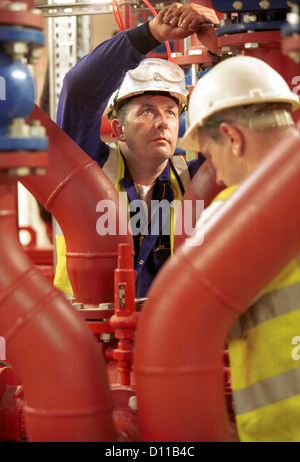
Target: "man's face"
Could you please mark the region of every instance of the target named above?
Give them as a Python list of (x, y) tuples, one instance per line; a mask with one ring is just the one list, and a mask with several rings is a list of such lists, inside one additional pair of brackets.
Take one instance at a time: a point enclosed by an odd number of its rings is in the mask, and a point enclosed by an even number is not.
[(198, 139), (201, 153), (206, 159), (210, 160), (214, 167), (216, 172), (216, 180), (217, 184), (221, 185), (230, 186), (236, 183), (236, 171), (235, 160), (232, 154), (231, 146), (227, 138), (222, 136), (219, 140), (215, 140), (204, 131), (199, 130), (198, 135)]
[(179, 110), (177, 104), (172, 98), (162, 95), (149, 95), (145, 94), (135, 98), (130, 102), (124, 127), (124, 131), (127, 147), (128, 148), (124, 154), (127, 160), (129, 155), (131, 161), (135, 159), (141, 161), (155, 161), (159, 160), (163, 161), (171, 157), (174, 153), (177, 144), (179, 125)]

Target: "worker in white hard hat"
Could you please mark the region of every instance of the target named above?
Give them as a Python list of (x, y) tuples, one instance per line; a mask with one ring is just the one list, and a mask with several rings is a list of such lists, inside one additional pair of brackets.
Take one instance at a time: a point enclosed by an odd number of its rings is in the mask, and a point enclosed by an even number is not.
[[(147, 212), (152, 211), (152, 203), (180, 201), (191, 178), (205, 159), (201, 156), (187, 164), (181, 156), (173, 156), (177, 144), (180, 116), (186, 104), (187, 92), (184, 72), (179, 66), (167, 60), (147, 58), (147, 53), (165, 41), (183, 39), (195, 32), (209, 51), (216, 52), (216, 34), (213, 27), (201, 26), (202, 23), (219, 24), (218, 18), (212, 9), (193, 4), (185, 5), (175, 3), (163, 9), (149, 22), (134, 29), (120, 32), (99, 45), (89, 54), (81, 59), (65, 76), (58, 104), (57, 124), (79, 144), (88, 155), (96, 161), (112, 181), (119, 193), (125, 193), (130, 205), (141, 199), (148, 207)], [(145, 297), (154, 278), (166, 259), (172, 254), (174, 217), (169, 208), (167, 218), (163, 217), (153, 233), (152, 225), (162, 212), (159, 206), (157, 212), (145, 214), (138, 231), (133, 234), (135, 251), (136, 287), (136, 297)], [(58, 227), (56, 243), (57, 251), (57, 265), (54, 283), (61, 291), (73, 295), (66, 268), (64, 239)], [(106, 109), (116, 143), (109, 146), (99, 138), (101, 117)], [(163, 219), (170, 224), (168, 233), (162, 231)]]
[[(293, 138), (300, 143), (299, 132), (293, 121), (292, 111), (299, 109), (299, 97), (291, 91), (283, 78), (266, 63), (251, 57), (233, 57), (218, 64), (199, 81), (191, 97), (188, 113), (190, 126), (182, 141), (183, 148), (200, 150), (206, 158), (210, 159), (215, 168), (217, 181), (228, 187), (221, 191), (210, 206), (204, 210), (201, 223), (218, 212), (228, 197), (239, 192), (238, 187), (249, 175), (253, 175), (260, 162), (283, 140)], [(241, 441), (300, 441), (300, 361), (293, 359), (291, 341), (300, 333), (300, 257), (291, 261), (270, 283), (232, 327), (228, 340), (234, 408), (239, 437)]]

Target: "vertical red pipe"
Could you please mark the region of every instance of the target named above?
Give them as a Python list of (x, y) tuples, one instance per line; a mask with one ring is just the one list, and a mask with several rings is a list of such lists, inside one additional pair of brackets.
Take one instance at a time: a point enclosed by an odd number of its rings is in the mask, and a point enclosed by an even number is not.
[(121, 12), (124, 24), (126, 29), (131, 29), (134, 27), (133, 22), (133, 10), (132, 5), (123, 3), (121, 6)]
[(93, 337), (85, 323), (80, 319), (61, 293), (53, 288), (46, 278), (32, 264), (23, 251), (18, 238), (14, 189), (16, 184), (13, 179), (1, 176), (0, 182), (0, 334), (6, 341), (7, 359), (14, 369), (24, 387), (26, 429), (29, 441), (115, 441), (115, 431), (112, 419), (112, 405), (104, 360)]
[[(74, 142), (40, 109), (36, 106), (30, 118), (40, 121), (42, 126), (46, 127), (49, 140), (49, 146), (50, 164), (45, 175), (41, 178), (33, 176), (22, 179), (22, 183), (56, 219), (63, 231), (67, 248), (67, 269), (77, 302), (89, 304), (98, 304), (104, 302), (114, 302), (114, 271), (117, 266), (118, 256), (118, 243), (124, 243), (129, 244), (133, 253), (133, 244), (132, 237), (128, 230), (128, 220), (125, 207), (119, 205), (119, 196), (112, 183), (95, 162)], [(116, 234), (111, 231), (103, 237), (98, 234), (96, 228), (97, 221), (100, 216), (96, 210), (98, 202), (109, 199), (108, 221), (116, 225)], [(123, 234), (118, 233), (120, 228)]]
[(130, 248), (128, 245), (119, 245), (119, 249), (118, 268), (115, 269), (115, 313), (110, 319), (110, 325), (114, 328), (115, 336), (118, 340), (118, 346), (114, 349), (113, 354), (114, 359), (118, 362), (120, 377), (120, 385), (129, 386), (131, 381), (130, 375), (132, 370), (133, 348), (133, 341), (137, 320), (135, 310), (135, 271), (132, 266), (132, 262)]
[(222, 354), (230, 327), (251, 301), (268, 283), (300, 250), (300, 229), (299, 136), (286, 140), (277, 147), (255, 172), (224, 205), (218, 216), (208, 222), (203, 245), (189, 247), (183, 245), (161, 271), (150, 290), (137, 330), (134, 362), (138, 403), (142, 437), (144, 441), (229, 441), (228, 422), (224, 399)]

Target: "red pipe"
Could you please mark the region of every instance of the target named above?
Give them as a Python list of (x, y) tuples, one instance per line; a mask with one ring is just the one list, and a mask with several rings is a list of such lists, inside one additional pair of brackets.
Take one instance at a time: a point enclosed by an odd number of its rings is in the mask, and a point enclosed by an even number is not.
[(12, 365), (24, 387), (26, 428), (29, 441), (53, 442), (58, 441), (115, 441), (115, 431), (112, 418), (112, 402), (103, 357), (88, 327), (77, 315), (71, 306), (31, 262), (22, 249), (19, 240), (16, 223), (15, 179), (2, 176), (0, 186), (0, 252), (1, 256), (0, 277), (0, 335), (6, 339), (7, 360)]
[[(299, 64), (295, 62), (289, 57), (284, 55), (282, 51), (282, 42), (283, 38), (280, 32), (278, 32), (279, 36), (277, 42), (273, 43), (271, 39), (268, 38), (268, 33), (264, 42), (263, 37), (258, 48), (251, 49), (247, 48), (244, 51), (244, 55), (260, 59), (271, 66), (274, 69), (282, 76), (290, 87), (291, 91), (295, 92), (296, 88), (296, 84), (294, 79), (299, 75)], [(300, 111), (295, 111), (293, 115), (295, 121), (299, 121), (298, 120), (300, 116)]]
[(114, 281), (115, 289), (115, 313), (110, 319), (110, 325), (114, 328), (115, 336), (118, 340), (118, 346), (113, 351), (113, 358), (118, 362), (120, 377), (120, 384), (126, 386), (130, 386), (131, 379), (130, 375), (132, 370), (133, 348), (133, 341), (137, 320), (135, 309), (135, 271), (132, 267), (130, 248), (128, 245), (120, 245), (119, 249), (118, 268), (115, 269), (115, 277)]
[(121, 13), (123, 18), (124, 24), (126, 29), (131, 29), (134, 27), (133, 22), (133, 9), (131, 4), (127, 4), (125, 3), (121, 5)]
[[(208, 207), (214, 198), (224, 187), (217, 184), (216, 181), (215, 169), (210, 161), (206, 160), (201, 166), (193, 178), (185, 192), (178, 214), (182, 219), (185, 215), (185, 210), (188, 203), (192, 206), (188, 209), (192, 216), (189, 219), (192, 228), (194, 228), (200, 215), (202, 208), (197, 209), (197, 201), (203, 201), (203, 208)], [(190, 232), (183, 225), (182, 221), (177, 220), (175, 228), (174, 249), (178, 248), (185, 240), (188, 236), (187, 232)]]
[(137, 396), (142, 437), (143, 441), (229, 441), (228, 419), (225, 405), (223, 379), (223, 351), (230, 328), (236, 319), (254, 298), (269, 282), (300, 251), (299, 232), (300, 227), (299, 136), (284, 140), (226, 203), (217, 217), (208, 221), (203, 244), (197, 247), (182, 246), (176, 253), (173, 259), (168, 261), (151, 288), (137, 330), (134, 362)]
[[(42, 126), (46, 127), (49, 140), (50, 165), (47, 169), (46, 175), (41, 178), (34, 176), (21, 179), (22, 183), (35, 197), (56, 219), (62, 229), (66, 241), (67, 251), (67, 267), (70, 280), (77, 303), (96, 304), (114, 301), (114, 271), (117, 266), (118, 256), (118, 243), (128, 243), (133, 250), (132, 236), (128, 231), (128, 221), (125, 207), (119, 207), (119, 196), (111, 182), (95, 162), (90, 159), (41, 109), (36, 106), (29, 119), (40, 120)], [(104, 199), (110, 199), (112, 213), (110, 217), (116, 224), (116, 235), (98, 236), (96, 228), (96, 224), (100, 215), (96, 211), (97, 203)], [(124, 231), (125, 235), (118, 235), (119, 225)]]

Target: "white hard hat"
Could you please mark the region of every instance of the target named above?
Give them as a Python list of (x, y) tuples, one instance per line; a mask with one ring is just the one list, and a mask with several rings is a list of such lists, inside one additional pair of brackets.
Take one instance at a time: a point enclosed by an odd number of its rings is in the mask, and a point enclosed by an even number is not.
[(175, 63), (159, 58), (147, 58), (140, 63), (138, 67), (127, 72), (121, 86), (111, 97), (106, 110), (108, 119), (110, 119), (114, 110), (118, 107), (120, 102), (130, 97), (148, 92), (165, 92), (177, 99), (181, 113), (186, 105), (188, 92), (186, 87), (184, 71)]
[(240, 56), (229, 58), (219, 63), (198, 81), (190, 99), (187, 117), (189, 122), (189, 127), (181, 141), (180, 147), (187, 150), (198, 151), (197, 129), (202, 126), (205, 120), (216, 113), (223, 110), (239, 106), (269, 102), (277, 102), (290, 103), (293, 111), (299, 108), (299, 98), (290, 89), (288, 85), (281, 75), (266, 63), (258, 58)]

